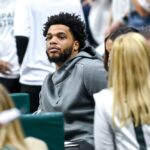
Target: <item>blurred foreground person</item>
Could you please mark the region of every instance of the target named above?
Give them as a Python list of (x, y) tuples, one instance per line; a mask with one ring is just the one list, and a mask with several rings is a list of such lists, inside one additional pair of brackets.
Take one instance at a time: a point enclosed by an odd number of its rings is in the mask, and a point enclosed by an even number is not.
[[(24, 138), (24, 136), (18, 119), (16, 119), (9, 122), (6, 123), (8, 124), (1, 124), (0, 129), (0, 150), (29, 150), (33, 149), (38, 150), (48, 150), (47, 145), (42, 141), (38, 139), (32, 137)], [(15, 110), (15, 107), (6, 89), (0, 84), (0, 114), (7, 111), (7, 113), (10, 109), (10, 111)], [(8, 115), (8, 114), (9, 113), (5, 114)], [(1, 119), (1, 115), (0, 117)]]

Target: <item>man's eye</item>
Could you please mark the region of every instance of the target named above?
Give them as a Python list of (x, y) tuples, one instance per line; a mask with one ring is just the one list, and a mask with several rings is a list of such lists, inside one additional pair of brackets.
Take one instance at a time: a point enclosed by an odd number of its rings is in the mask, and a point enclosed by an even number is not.
[(51, 39), (51, 37), (46, 37), (45, 41), (46, 40), (47, 41)]
[(65, 39), (65, 36), (59, 36), (60, 39)]

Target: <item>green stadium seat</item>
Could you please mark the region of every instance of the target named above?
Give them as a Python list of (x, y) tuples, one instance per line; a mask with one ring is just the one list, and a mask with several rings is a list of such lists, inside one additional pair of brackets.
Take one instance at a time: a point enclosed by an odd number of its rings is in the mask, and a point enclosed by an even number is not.
[(25, 136), (30, 136), (35, 137), (41, 139), (47, 143), (49, 150), (64, 150), (64, 128), (63, 113), (59, 112), (47, 112), (49, 113), (33, 114), (25, 114), (20, 117), (20, 119)]
[(15, 104), (16, 108), (20, 109), (23, 113), (29, 113), (30, 111), (30, 98), (28, 93), (11, 93), (10, 95), (12, 99)]

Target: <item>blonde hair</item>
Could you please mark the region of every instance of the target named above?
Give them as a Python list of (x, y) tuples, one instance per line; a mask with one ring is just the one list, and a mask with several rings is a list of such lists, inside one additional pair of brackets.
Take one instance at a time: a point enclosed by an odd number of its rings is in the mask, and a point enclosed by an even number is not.
[[(27, 150), (26, 146), (24, 142), (24, 138), (22, 130), (20, 126), (19, 120), (17, 119), (13, 121), (12, 122), (7, 124), (7, 125), (0, 127), (0, 149), (1, 149), (7, 145), (9, 145), (19, 150)], [(0, 112), (2, 112), (2, 111), (10, 109), (15, 107), (15, 106), (10, 96), (9, 95), (7, 90), (0, 84)]]
[(113, 109), (112, 113), (113, 117), (113, 122), (115, 123), (114, 117), (117, 115), (119, 118), (122, 126), (127, 123), (132, 117), (134, 121), (134, 125), (137, 126), (140, 124), (149, 124), (150, 122), (150, 48), (147, 42), (143, 36), (137, 33), (128, 33), (126, 34), (121, 36), (117, 38), (113, 44), (110, 60), (109, 83), (109, 87), (112, 87), (113, 91)]

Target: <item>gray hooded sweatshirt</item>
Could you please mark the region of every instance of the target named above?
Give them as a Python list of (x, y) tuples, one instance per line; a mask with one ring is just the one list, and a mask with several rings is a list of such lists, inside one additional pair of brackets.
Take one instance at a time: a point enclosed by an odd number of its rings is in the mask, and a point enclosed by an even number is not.
[(78, 53), (78, 55), (63, 64), (63, 66), (52, 74), (48, 74), (44, 81), (41, 91), (40, 96), (40, 105), (38, 109), (44, 112), (63, 112), (64, 114), (65, 138), (65, 140), (84, 140), (93, 146), (93, 130), (94, 108), (94, 103), (93, 94), (97, 92), (106, 87), (106, 73), (104, 69), (102, 60), (94, 50), (90, 47), (86, 47)]

